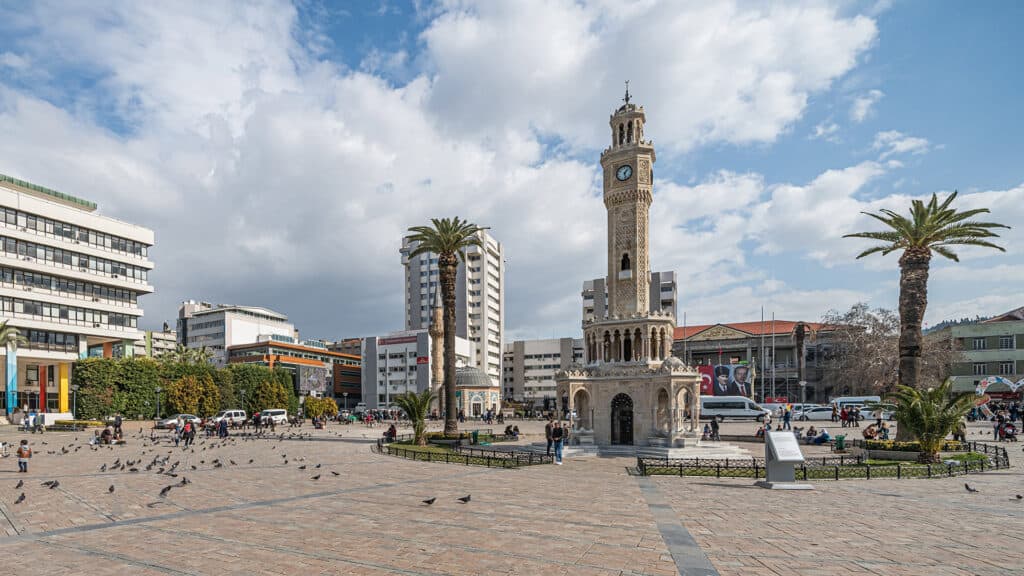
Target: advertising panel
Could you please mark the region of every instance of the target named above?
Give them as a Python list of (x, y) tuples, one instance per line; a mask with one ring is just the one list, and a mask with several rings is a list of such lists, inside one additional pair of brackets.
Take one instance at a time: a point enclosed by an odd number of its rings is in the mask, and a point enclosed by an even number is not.
[(309, 366), (299, 366), (299, 388), (300, 392), (318, 392), (322, 394), (327, 392), (328, 382), (329, 381), (327, 368), (323, 367)]
[[(707, 366), (711, 371), (712, 382), (710, 395), (721, 396), (744, 396), (749, 397), (751, 393), (751, 370), (750, 366), (743, 364)], [(704, 373), (702, 370), (702, 394)]]

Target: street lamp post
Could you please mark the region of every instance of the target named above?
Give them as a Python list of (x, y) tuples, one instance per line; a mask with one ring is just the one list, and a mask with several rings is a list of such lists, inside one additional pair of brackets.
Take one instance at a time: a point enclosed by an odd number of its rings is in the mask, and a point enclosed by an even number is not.
[(347, 398), (349, 394), (348, 392), (343, 392), (344, 406), (344, 408), (347, 412)]
[(244, 388), (240, 390), (241, 402), (243, 411), (244, 410), (246, 405), (245, 404), (245, 399), (246, 391)]
[(160, 417), (160, 394), (163, 389), (159, 386), (155, 387), (156, 399), (156, 418), (159, 419)]
[(71, 385), (71, 389), (73, 393), (73, 409), (72, 413), (74, 418), (77, 419), (77, 392), (80, 386), (76, 384)]

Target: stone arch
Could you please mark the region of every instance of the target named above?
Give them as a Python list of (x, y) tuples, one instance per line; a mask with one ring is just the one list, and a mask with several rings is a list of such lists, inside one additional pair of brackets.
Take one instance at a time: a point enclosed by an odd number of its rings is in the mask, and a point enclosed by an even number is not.
[(632, 122), (630, 122), (627, 127), (627, 142), (631, 143), (633, 140), (634, 130), (634, 126)]
[(622, 257), (620, 261), (620, 271), (626, 271), (631, 270), (631, 264), (630, 259), (628, 253), (623, 253)]
[(634, 435), (633, 426), (634, 420), (633, 416), (634, 404), (632, 399), (627, 393), (619, 393), (612, 400), (610, 404), (611, 425), (610, 440), (610, 444), (617, 444), (632, 445), (634, 442)]
[(624, 143), (624, 125), (620, 123), (618, 127), (618, 144), (621, 145)]
[(580, 388), (573, 394), (572, 406), (576, 413), (575, 421), (577, 425), (577, 429), (593, 430), (591, 401), (589, 393), (585, 389)]
[(667, 436), (672, 432), (672, 405), (668, 391), (663, 386), (657, 390), (655, 401), (655, 427), (660, 434)]
[(612, 345), (610, 332), (606, 329), (603, 334), (602, 345), (602, 350), (601, 359), (603, 362), (607, 362), (610, 360), (611, 348)]
[(642, 333), (640, 328), (636, 328), (633, 333), (634, 345), (635, 349), (634, 356), (634, 360), (640, 361), (644, 356), (643, 345), (643, 340)]
[(634, 344), (631, 332), (628, 330), (626, 330), (623, 335), (623, 343), (622, 347), (623, 353), (623, 361), (631, 361), (633, 357), (634, 349)]

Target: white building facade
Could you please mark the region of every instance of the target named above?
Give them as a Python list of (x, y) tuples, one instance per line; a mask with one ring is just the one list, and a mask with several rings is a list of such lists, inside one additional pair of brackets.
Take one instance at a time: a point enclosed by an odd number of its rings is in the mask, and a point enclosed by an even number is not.
[(585, 363), (583, 339), (568, 338), (515, 341), (505, 345), (503, 364), (503, 397), (532, 405), (534, 409), (554, 410), (556, 395), (555, 372), (569, 368), (572, 363), (581, 364)]
[(133, 355), (135, 342), (143, 335), (136, 326), (143, 312), (137, 299), (154, 291), (148, 280), (153, 266), (147, 254), (155, 239), (152, 230), (96, 214), (97, 204), (0, 174), (0, 318), (19, 330), (28, 341), (14, 350), (0, 350), (4, 355), (6, 391), (1, 400), (5, 413), (10, 414), (16, 406), (56, 413), (69, 413), (69, 387), (72, 362), (90, 355)]
[[(432, 341), (427, 328), (364, 338), (362, 344), (362, 398), (368, 409), (391, 408), (393, 397), (406, 392), (419, 393), (429, 388), (433, 361), (430, 353)], [(463, 338), (455, 337), (456, 367), (471, 365), (477, 357), (475, 344)]]
[[(649, 292), (649, 313), (669, 313), (675, 319), (677, 310), (678, 292), (676, 275), (674, 271), (650, 273)], [(582, 317), (584, 323), (599, 319), (604, 319), (608, 317), (608, 295), (606, 278), (584, 281), (582, 293)]]
[(198, 349), (205, 347), (213, 354), (212, 360), (218, 366), (224, 366), (227, 362), (226, 348), (233, 346), (257, 342), (261, 335), (275, 335), (297, 338), (298, 334), (286, 315), (261, 307), (257, 307), (206, 303), (189, 300), (180, 305), (177, 323), (178, 342), (189, 348)]
[[(502, 374), (501, 370), (504, 323), (504, 258), (502, 245), (484, 230), (479, 235), (483, 246), (466, 249), (466, 261), (458, 265), (456, 285), (456, 336), (471, 341), (475, 346), (475, 357), (470, 364), (485, 371), (495, 386), (501, 386)], [(429, 328), (432, 306), (441, 306), (441, 293), (437, 255), (430, 253), (409, 257), (417, 245), (404, 240), (400, 251), (405, 272), (405, 322), (407, 331)]]

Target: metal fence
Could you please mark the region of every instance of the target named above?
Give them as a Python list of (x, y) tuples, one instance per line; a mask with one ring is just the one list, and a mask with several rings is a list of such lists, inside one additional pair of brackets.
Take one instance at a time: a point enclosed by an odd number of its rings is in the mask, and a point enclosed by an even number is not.
[[(864, 463), (859, 456), (810, 458), (795, 470), (797, 479), (808, 480), (819, 480), (851, 478), (871, 479), (876, 478), (923, 478), (948, 477), (1010, 467), (1008, 454), (1005, 448), (976, 442), (969, 442), (972, 451), (988, 455), (987, 459), (975, 461), (966, 461), (956, 464), (949, 463), (921, 465), (910, 462), (878, 465)], [(670, 459), (637, 457), (637, 468), (641, 475), (669, 475), (726, 478), (765, 478), (764, 458), (726, 459)]]
[[(450, 464), (475, 465), (490, 467), (513, 468), (525, 466), (553, 463), (553, 457), (543, 454), (510, 450), (490, 450), (456, 445), (453, 451), (431, 451), (418, 449), (407, 444), (385, 442), (382, 438), (374, 443), (373, 452), (415, 460), (431, 462), (442, 462)], [(413, 440), (413, 435), (400, 435), (395, 438), (399, 441), (409, 441)]]

